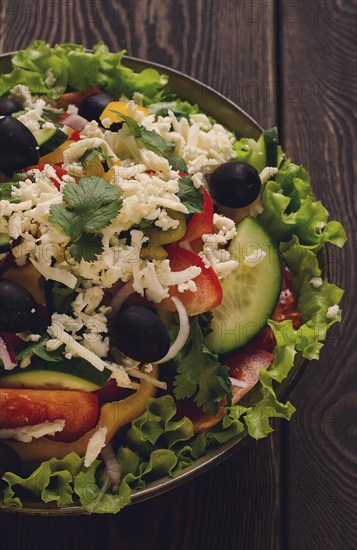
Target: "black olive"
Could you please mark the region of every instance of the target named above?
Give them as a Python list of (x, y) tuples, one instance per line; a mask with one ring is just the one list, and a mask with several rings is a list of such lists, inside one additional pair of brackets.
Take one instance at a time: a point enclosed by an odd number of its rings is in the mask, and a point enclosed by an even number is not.
[(12, 472), (16, 474), (21, 474), (22, 467), (22, 463), (20, 458), (16, 451), (4, 442), (0, 442), (0, 478), (7, 472)]
[(86, 119), (90, 121), (95, 120), (99, 123), (101, 123), (100, 116), (108, 104), (114, 101), (114, 98), (108, 94), (104, 93), (96, 93), (87, 96), (82, 102), (79, 108), (78, 114)]
[(240, 162), (228, 162), (218, 167), (210, 176), (208, 182), (209, 189), (211, 196), (215, 202), (223, 206), (234, 208), (242, 208), (252, 203), (259, 195), (261, 187), (261, 182), (259, 174), (255, 168), (248, 163)]
[(4, 279), (0, 279), (0, 330), (11, 332), (21, 332), (29, 330), (35, 333), (40, 329), (40, 321), (37, 309), (37, 305), (32, 295), (24, 288), (15, 282)]
[(17, 101), (11, 98), (0, 98), (0, 116), (5, 116), (10, 115), (21, 110), (23, 108), (21, 104)]
[(132, 359), (145, 363), (149, 363), (157, 361), (165, 356), (170, 346), (170, 340), (167, 328), (158, 316), (158, 315), (148, 308), (140, 305), (132, 305), (120, 310), (117, 315), (114, 325), (113, 335), (115, 344), (119, 350)]
[(38, 164), (39, 158), (38, 145), (36, 139), (28, 128), (18, 120), (11, 116), (6, 116), (0, 119), (0, 171), (9, 176), (21, 169), (33, 165)]

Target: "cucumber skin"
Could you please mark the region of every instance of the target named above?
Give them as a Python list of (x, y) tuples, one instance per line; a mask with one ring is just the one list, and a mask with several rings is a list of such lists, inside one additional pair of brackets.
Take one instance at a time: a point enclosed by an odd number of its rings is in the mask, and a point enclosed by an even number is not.
[(20, 388), (24, 387), (38, 389), (65, 389), (72, 390), (93, 391), (98, 389), (104, 385), (110, 376), (111, 372), (107, 369), (101, 372), (84, 360), (75, 358), (71, 360), (50, 363), (34, 356), (30, 365), (24, 369), (16, 368), (10, 371), (1, 371), (0, 376), (0, 386), (5, 387)]
[[(225, 337), (223, 340), (222, 335), (226, 326), (224, 320), (217, 320), (217, 310), (219, 311), (223, 304), (212, 311), (212, 323), (213, 331), (207, 338), (209, 348), (214, 352), (220, 355), (227, 355), (239, 350), (249, 343), (264, 327), (271, 316), (275, 308), (279, 298), (282, 285), (283, 271), (280, 253), (274, 241), (267, 232), (252, 216), (247, 216), (241, 220), (237, 226), (237, 235), (230, 245), (230, 250), (235, 248), (239, 249), (244, 243), (239, 243), (240, 230), (249, 223), (252, 227), (253, 231), (249, 231), (249, 235), (252, 235), (249, 242), (254, 241), (261, 248), (266, 250), (269, 255), (269, 262), (268, 266), (273, 266), (275, 273), (273, 276), (273, 288), (269, 290), (264, 284), (260, 285), (264, 290), (264, 292), (254, 292), (256, 299), (254, 306), (249, 309), (257, 310), (260, 315), (254, 319), (254, 315), (243, 320), (239, 313), (235, 318), (232, 314), (227, 321), (228, 326), (234, 324), (234, 329), (229, 328), (225, 332)], [(233, 272), (222, 282), (223, 292), (223, 297), (225, 294), (225, 286), (230, 285), (235, 272)], [(264, 243), (268, 244), (268, 248), (261, 245), (254, 234), (254, 229), (260, 234)], [(271, 296), (271, 300), (267, 300), (264, 305), (264, 297)], [(247, 269), (258, 269), (258, 266)], [(232, 253), (232, 259), (237, 257)], [(265, 308), (265, 315), (262, 314)]]
[(2, 253), (7, 252), (11, 250), (11, 244), (9, 236), (7, 234), (1, 233), (0, 236), (0, 253)]
[(43, 130), (39, 130), (36, 135), (36, 131), (33, 132), (39, 146), (39, 151), (40, 157), (44, 156), (52, 152), (65, 142), (68, 138), (67, 134), (58, 128), (52, 130), (50, 129), (48, 130), (46, 139), (43, 138), (44, 133)]

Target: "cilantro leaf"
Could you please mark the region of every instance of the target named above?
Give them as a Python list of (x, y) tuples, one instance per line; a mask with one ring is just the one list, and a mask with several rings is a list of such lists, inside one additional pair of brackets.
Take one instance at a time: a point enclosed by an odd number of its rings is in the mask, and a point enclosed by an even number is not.
[(59, 225), (70, 238), (69, 247), (73, 257), (77, 262), (82, 259), (93, 262), (103, 249), (101, 235), (93, 233), (108, 226), (112, 220), (117, 216), (122, 204), (119, 194), (119, 190), (102, 178), (97, 176), (79, 177), (78, 184), (71, 182), (67, 183), (63, 191), (63, 204), (53, 205), (50, 210), (50, 221)]
[(188, 341), (183, 349), (174, 360), (177, 368), (177, 374), (174, 381), (174, 387), (175, 397), (179, 400), (189, 398), (193, 396), (196, 404), (209, 414), (215, 414), (222, 399), (226, 396), (230, 402), (231, 396), (231, 384), (228, 374), (228, 367), (220, 364), (216, 355), (211, 352), (207, 346), (199, 321), (199, 316), (191, 317), (190, 324), (190, 335)]
[(63, 199), (66, 204), (74, 208), (78, 208), (82, 210), (86, 210), (90, 209), (94, 211), (98, 208), (115, 200), (118, 199), (119, 193), (118, 189), (99, 176), (87, 176), (79, 178), (78, 183), (72, 182), (67, 183), (63, 191)]
[(203, 192), (201, 188), (196, 188), (193, 183), (191, 176), (185, 176), (180, 178), (179, 183), (179, 190), (177, 194), (181, 201), (187, 208), (189, 213), (202, 212), (203, 208), (204, 198)]
[(183, 158), (179, 157), (178, 157), (172, 153), (169, 153), (168, 158), (169, 163), (171, 166), (173, 170), (177, 170), (181, 172), (187, 173), (188, 170), (186, 162)]
[(83, 233), (78, 240), (70, 244), (70, 250), (73, 258), (78, 262), (82, 259), (88, 262), (95, 261), (97, 256), (103, 251), (103, 247), (102, 240), (100, 235), (87, 233)]
[(74, 211), (66, 208), (60, 204), (56, 204), (51, 206), (50, 210), (51, 214), (50, 218), (49, 218), (51, 222), (56, 223), (61, 226), (65, 233), (74, 239), (77, 238), (78, 229), (75, 226), (76, 220), (76, 216)]

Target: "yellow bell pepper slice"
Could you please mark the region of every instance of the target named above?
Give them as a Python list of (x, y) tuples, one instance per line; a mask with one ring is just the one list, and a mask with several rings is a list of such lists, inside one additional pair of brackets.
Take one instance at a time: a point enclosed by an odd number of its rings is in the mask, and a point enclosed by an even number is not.
[(114, 162), (110, 169), (106, 172), (102, 176), (106, 181), (111, 182), (115, 174), (114, 166), (119, 166), (121, 165), (121, 161), (119, 160), (115, 162)]
[(64, 156), (63, 154), (65, 150), (69, 148), (71, 144), (75, 142), (76, 141), (72, 140), (69, 139), (66, 141), (50, 153), (41, 157), (39, 162), (42, 164), (56, 164), (63, 163), (64, 161)]
[[(99, 118), (102, 121), (109, 118), (113, 123), (123, 122), (123, 120), (120, 116), (112, 111), (118, 111), (124, 115), (129, 116), (128, 111), (128, 103), (123, 101), (114, 101), (107, 105), (102, 113)], [(144, 107), (137, 105), (136, 108), (147, 116), (149, 115), (149, 111)]]
[[(12, 447), (19, 455), (23, 462), (35, 462), (47, 460), (53, 457), (59, 459), (63, 458), (72, 451), (76, 453), (80, 456), (84, 456), (89, 440), (100, 427), (107, 427), (106, 443), (110, 442), (118, 429), (127, 424), (145, 412), (148, 399), (156, 394), (156, 387), (146, 380), (142, 380), (139, 388), (135, 393), (120, 401), (105, 404), (101, 406), (99, 419), (96, 426), (76, 441), (69, 443), (53, 441), (49, 438), (44, 437), (35, 439), (28, 443), (13, 441), (5, 442)], [(153, 364), (153, 370), (150, 374), (151, 377), (157, 378), (158, 372), (158, 367)]]

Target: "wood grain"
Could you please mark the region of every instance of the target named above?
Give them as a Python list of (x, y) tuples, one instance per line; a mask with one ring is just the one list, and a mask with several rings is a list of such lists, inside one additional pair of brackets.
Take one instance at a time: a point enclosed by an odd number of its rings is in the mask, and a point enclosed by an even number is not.
[[(328, 269), (330, 279), (347, 288), (343, 306), (344, 316), (342, 325), (333, 329), (329, 335), (319, 363), (312, 363), (291, 397), (298, 407), (298, 412), (286, 432), (288, 454), (286, 466), (287, 502), (287, 525), (286, 542), (291, 550), (352, 548), (356, 542), (356, 465), (355, 444), (356, 396), (355, 392), (356, 336), (355, 285), (356, 263), (356, 195), (354, 182), (356, 177), (354, 110), (356, 106), (356, 48), (347, 48), (356, 24), (357, 6), (355, 2), (321, 1), (294, 3), (284, 0), (280, 7), (282, 54), (282, 125), (285, 147), (289, 154), (309, 168), (314, 188), (333, 218), (339, 218), (345, 225), (350, 240), (342, 250), (329, 250)], [(289, 88), (295, 91), (293, 96), (286, 93)]]

